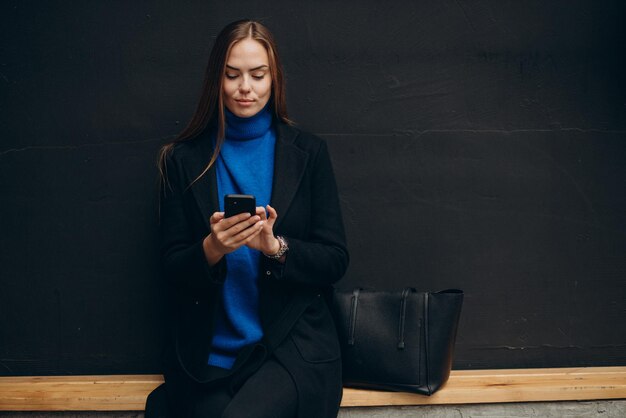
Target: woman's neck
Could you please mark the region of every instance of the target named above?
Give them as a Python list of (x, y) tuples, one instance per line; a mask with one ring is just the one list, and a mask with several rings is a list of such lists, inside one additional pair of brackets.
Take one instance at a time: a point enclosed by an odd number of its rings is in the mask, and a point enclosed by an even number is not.
[(225, 137), (229, 140), (248, 140), (261, 137), (269, 130), (272, 122), (272, 115), (268, 105), (263, 108), (263, 109), (253, 116), (247, 118), (239, 117), (234, 114), (225, 107), (225, 118), (226, 126)]

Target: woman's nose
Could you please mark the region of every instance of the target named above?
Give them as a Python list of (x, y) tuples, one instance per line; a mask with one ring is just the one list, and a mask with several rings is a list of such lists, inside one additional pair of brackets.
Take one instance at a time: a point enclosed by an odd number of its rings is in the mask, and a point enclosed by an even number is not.
[(245, 93), (250, 92), (251, 88), (250, 84), (247, 78), (248, 77), (243, 77), (242, 83), (240, 84), (239, 89), (242, 93), (245, 92)]

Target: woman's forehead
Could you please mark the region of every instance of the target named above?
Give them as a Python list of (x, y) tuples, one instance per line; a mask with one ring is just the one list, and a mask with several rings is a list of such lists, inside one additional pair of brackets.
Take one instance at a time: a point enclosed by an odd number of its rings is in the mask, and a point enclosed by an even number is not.
[(248, 38), (235, 43), (231, 49), (227, 61), (227, 65), (232, 68), (243, 69), (250, 69), (269, 65), (269, 58), (266, 49), (260, 42), (250, 38)]

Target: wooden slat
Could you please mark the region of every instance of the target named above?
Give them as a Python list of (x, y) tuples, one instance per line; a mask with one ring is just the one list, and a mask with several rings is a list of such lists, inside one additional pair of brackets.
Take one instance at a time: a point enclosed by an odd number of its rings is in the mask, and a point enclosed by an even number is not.
[(414, 405), (493, 403), (608, 399), (619, 399), (626, 398), (626, 367), (590, 367), (586, 368), (522, 369), (453, 371), (447, 384), (439, 391), (430, 397), (404, 393), (344, 389), (343, 407), (355, 406)]
[(161, 375), (108, 375), (106, 376), (56, 376), (34, 377), (0, 377), (0, 411), (135, 411), (144, 409), (147, 395), (164, 381)]
[[(460, 404), (607, 399), (626, 399), (626, 367), (590, 367), (586, 368), (479, 370), (452, 371), (449, 381), (444, 388), (431, 397), (406, 393), (345, 389), (341, 407), (367, 406)], [(119, 411), (144, 410), (146, 396), (163, 381), (161, 375), (118, 375), (114, 376), (61, 376), (39, 377), (0, 377), (0, 411)]]

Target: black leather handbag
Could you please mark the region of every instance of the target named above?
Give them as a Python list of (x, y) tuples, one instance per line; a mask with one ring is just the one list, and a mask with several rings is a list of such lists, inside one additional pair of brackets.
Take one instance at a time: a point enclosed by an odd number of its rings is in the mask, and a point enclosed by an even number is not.
[(451, 368), (454, 346), (463, 297), (462, 290), (452, 289), (435, 292), (418, 293), (415, 289), (409, 288), (395, 292), (374, 291), (357, 288), (350, 292), (334, 291), (334, 313), (342, 350), (343, 377), (345, 386), (361, 388), (409, 392), (431, 395), (447, 381)]

